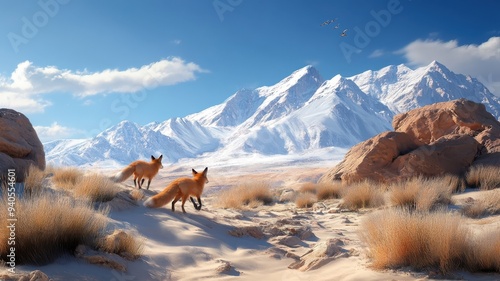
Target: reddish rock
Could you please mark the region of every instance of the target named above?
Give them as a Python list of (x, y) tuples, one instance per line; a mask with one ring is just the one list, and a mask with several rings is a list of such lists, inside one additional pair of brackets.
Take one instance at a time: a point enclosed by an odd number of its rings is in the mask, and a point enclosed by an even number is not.
[(16, 111), (9, 109), (0, 109), (0, 170), (2, 175), (6, 174), (8, 169), (14, 169), (16, 174), (17, 181), (20, 182), (24, 180), (25, 173), (27, 172), (30, 165), (34, 165), (42, 170), (45, 169), (45, 155), (43, 147), (32, 125), (26, 116)]
[(388, 168), (398, 156), (409, 152), (419, 147), (422, 143), (411, 138), (408, 134), (397, 132), (384, 132), (351, 148), (342, 162), (323, 176), (324, 179), (339, 180), (347, 182), (355, 182), (365, 180), (383, 181), (388, 177), (386, 168)]
[(432, 176), (447, 174), (463, 174), (472, 165), (493, 165), (500, 166), (500, 123), (489, 113), (485, 109), (484, 105), (463, 99), (433, 104), (401, 114), (395, 116), (393, 120), (394, 132), (384, 132), (353, 147), (346, 155), (343, 161), (323, 176), (319, 181), (341, 180), (345, 182), (354, 182), (368, 179), (381, 182), (388, 182), (403, 178), (407, 178), (419, 175)]

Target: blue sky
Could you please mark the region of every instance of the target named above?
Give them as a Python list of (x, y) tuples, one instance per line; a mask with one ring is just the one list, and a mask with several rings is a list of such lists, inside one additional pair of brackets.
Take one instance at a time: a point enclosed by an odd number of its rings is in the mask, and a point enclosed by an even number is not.
[[(0, 106), (19, 110), (29, 117), (44, 142), (52, 139), (90, 137), (122, 120), (130, 120), (142, 125), (175, 117), (182, 117), (222, 102), (238, 89), (272, 85), (299, 68), (312, 63), (326, 80), (338, 74), (349, 76), (370, 69), (376, 70), (388, 65), (404, 63), (415, 68), (436, 59), (454, 71), (478, 77), (496, 94), (500, 95), (500, 23), (498, 16), (500, 1), (472, 1), (376, 0), (371, 1), (283, 0), (151, 0), (145, 1), (41, 0), (2, 2), (0, 12), (0, 66)], [(327, 19), (337, 19), (332, 25), (320, 26)], [(347, 28), (347, 36), (339, 36)]]

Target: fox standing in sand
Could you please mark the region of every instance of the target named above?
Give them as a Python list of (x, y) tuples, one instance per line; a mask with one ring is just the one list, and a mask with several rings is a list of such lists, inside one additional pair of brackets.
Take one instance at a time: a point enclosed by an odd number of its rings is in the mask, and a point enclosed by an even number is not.
[(199, 206), (192, 197), (190, 198), (196, 210), (200, 210), (202, 206), (201, 197), (205, 183), (209, 182), (207, 176), (208, 168), (207, 166), (201, 174), (192, 169), (193, 178), (179, 178), (170, 183), (165, 189), (156, 195), (151, 197), (144, 202), (144, 206), (152, 208), (157, 208), (163, 206), (172, 201), (172, 211), (175, 211), (175, 204), (179, 199), (183, 199), (181, 204), (182, 210), (185, 213), (184, 205), (187, 199), (190, 195), (198, 197), (197, 198)]
[(134, 176), (134, 187), (136, 187), (136, 183), (138, 186), (140, 190), (144, 182), (145, 178), (148, 178), (148, 183), (147, 188), (149, 191), (150, 184), (153, 177), (158, 173), (159, 169), (163, 168), (161, 161), (163, 156), (161, 154), (159, 158), (151, 157), (151, 162), (146, 162), (141, 160), (135, 161), (130, 164), (120, 172), (116, 174), (112, 179), (116, 182), (123, 182), (133, 174)]

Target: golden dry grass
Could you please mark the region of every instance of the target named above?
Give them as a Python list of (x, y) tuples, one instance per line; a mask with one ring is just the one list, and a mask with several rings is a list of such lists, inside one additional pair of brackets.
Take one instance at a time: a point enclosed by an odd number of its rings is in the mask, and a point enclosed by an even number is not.
[(464, 251), (467, 247), (466, 242), (470, 235), (466, 228), (462, 226), (460, 216), (442, 212), (428, 213), (417, 213), (402, 209), (391, 209), (370, 214), (362, 223), (362, 239), (367, 243), (374, 268), (393, 268), (409, 266), (419, 269), (430, 267), (438, 267), (443, 272), (448, 272), (461, 263)]
[(404, 208), (415, 209), (421, 211), (428, 211), (441, 205), (448, 205), (451, 201), (452, 191), (456, 189), (458, 181), (454, 177), (448, 176), (443, 177), (428, 179), (421, 177), (416, 177), (394, 184), (390, 188), (390, 200), (393, 206), (406, 207)]
[(247, 207), (254, 207), (259, 206), (263, 204), (267, 205), (273, 203), (273, 196), (271, 192), (271, 188), (269, 184), (265, 182), (257, 182), (255, 183), (245, 183), (241, 185), (237, 186), (221, 191), (218, 200), (217, 205), (224, 208), (228, 208), (241, 209)]
[(342, 182), (332, 182), (330, 183), (318, 183), (316, 186), (316, 195), (318, 200), (323, 200), (335, 198), (339, 198), (341, 197), (341, 193), (344, 187), (341, 183)]
[(311, 193), (316, 194), (317, 184), (310, 182), (306, 182), (302, 184), (299, 189), (299, 192), (304, 193)]
[(302, 193), (298, 194), (295, 200), (295, 203), (298, 208), (307, 208), (312, 207), (313, 204), (317, 202), (317, 197), (315, 194), (308, 192), (304, 192), (306, 193)]
[(60, 188), (67, 189), (73, 189), (78, 182), (80, 181), (83, 176), (83, 172), (82, 172), (78, 169), (74, 167), (59, 168), (51, 167), (51, 171), (53, 174), (52, 181), (54, 185)]
[(136, 258), (142, 254), (144, 249), (144, 240), (140, 238), (137, 233), (132, 234), (128, 233), (123, 230), (115, 230), (112, 234), (102, 238), (98, 244), (99, 249), (109, 253), (114, 253), (116, 254), (129, 256), (131, 258)]
[(90, 174), (82, 177), (76, 184), (73, 188), (74, 195), (77, 197), (83, 197), (88, 199), (94, 202), (106, 202), (112, 200), (121, 189), (118, 185), (109, 179), (109, 178), (99, 174)]
[(482, 190), (489, 190), (497, 188), (500, 188), (500, 167), (492, 166), (472, 166), (466, 176), (467, 185), (480, 188)]
[[(106, 211), (96, 211), (88, 204), (65, 197), (46, 194), (41, 194), (34, 200), (27, 198), (16, 200), (16, 213), (17, 219), (15, 227), (16, 264), (45, 264), (50, 262), (65, 253), (72, 253), (78, 244), (95, 245), (98, 237), (102, 235), (107, 224)], [(0, 220), (6, 222), (9, 217), (7, 210), (7, 202), (3, 199), (0, 203)], [(3, 226), (0, 230), (0, 241), (6, 241), (10, 234), (10, 230)], [(0, 255), (4, 258), (8, 253), (8, 243), (0, 243)]]
[(315, 194), (318, 200), (323, 200), (335, 198), (341, 198), (341, 193), (343, 186), (340, 182), (333, 182), (329, 183), (325, 182), (317, 183), (307, 182), (302, 184), (299, 190), (300, 193), (304, 193)]
[(468, 249), (466, 255), (466, 260), (465, 264), (466, 268), (472, 271), (491, 271), (500, 272), (500, 232), (495, 229), (490, 229), (474, 236), (468, 244)]
[(353, 210), (357, 210), (361, 208), (372, 208), (384, 205), (384, 197), (382, 188), (379, 184), (367, 181), (356, 183), (343, 187), (342, 192), (342, 200), (341, 207), (346, 209)]
[(484, 194), (478, 199), (474, 201), (470, 204), (465, 205), (462, 209), (463, 214), (469, 217), (474, 218), (478, 218), (489, 215), (495, 215), (500, 214), (500, 189), (495, 189), (488, 192)]
[(495, 271), (500, 272), (500, 260), (498, 254), (500, 250), (500, 233), (495, 229), (481, 231), (475, 234), (466, 226), (465, 219), (459, 215), (442, 211), (434, 212), (412, 212), (406, 209), (393, 208), (370, 214), (361, 222), (361, 238), (367, 244), (374, 268), (397, 268), (409, 266), (416, 269), (437, 268), (443, 273), (447, 273), (453, 270), (461, 268), (473, 271)]
[(46, 172), (43, 171), (33, 165), (31, 165), (28, 170), (25, 177), (25, 193), (32, 196), (37, 195), (41, 193), (44, 186), (45, 180), (47, 176)]

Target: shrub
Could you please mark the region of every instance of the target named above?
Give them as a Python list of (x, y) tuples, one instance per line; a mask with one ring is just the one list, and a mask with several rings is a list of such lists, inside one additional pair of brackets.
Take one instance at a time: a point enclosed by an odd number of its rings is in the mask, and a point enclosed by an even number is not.
[(475, 271), (493, 271), (500, 272), (500, 259), (499, 255), (500, 251), (500, 235), (497, 229), (489, 229), (491, 230), (484, 231), (479, 234), (475, 235), (468, 244), (468, 249), (466, 253), (466, 266), (468, 270)]
[(246, 206), (256, 207), (256, 206), (264, 204), (271, 204), (273, 201), (273, 196), (270, 189), (270, 184), (263, 182), (259, 182), (255, 183), (247, 183), (225, 190), (221, 191), (219, 198), (219, 202), (216, 203), (223, 208), (231, 208), (240, 209)]
[(315, 194), (317, 190), (317, 184), (310, 182), (305, 182), (307, 183), (303, 183), (299, 189), (299, 192), (304, 193), (311, 193)]
[(324, 200), (334, 198), (339, 198), (341, 197), (341, 193), (344, 187), (341, 183), (342, 182), (333, 182), (329, 183), (323, 182), (322, 183), (318, 183), (316, 186), (316, 195), (318, 200)]
[[(72, 253), (79, 244), (95, 245), (98, 237), (102, 235), (107, 225), (106, 211), (101, 210), (96, 212), (90, 205), (80, 201), (75, 201), (67, 197), (57, 196), (46, 194), (41, 194), (34, 200), (27, 198), (19, 198), (16, 202), (16, 214), (17, 218), (15, 230), (16, 264), (45, 264), (51, 262), (64, 253)], [(8, 221), (7, 202), (4, 198), (0, 203), (0, 221)], [(0, 230), (0, 241), (6, 241), (10, 234), (9, 228), (3, 226)], [(2, 258), (6, 257), (10, 246), (6, 243), (0, 243), (0, 254)]]
[(52, 182), (58, 187), (66, 189), (73, 189), (79, 180), (82, 178), (83, 174), (81, 171), (76, 168), (72, 167), (68, 167), (70, 168), (51, 168), (53, 173)]
[(357, 210), (361, 208), (377, 207), (384, 204), (384, 197), (383, 192), (380, 185), (367, 181), (356, 183), (349, 186), (343, 187), (342, 196), (343, 201), (341, 207), (346, 209), (353, 210)]
[(302, 193), (298, 194), (295, 200), (295, 203), (298, 208), (305, 208), (312, 207), (312, 206), (317, 200), (317, 199), (316, 195), (312, 193), (306, 192), (307, 193)]
[(449, 204), (451, 201), (452, 190), (456, 188), (455, 182), (451, 181), (452, 177), (443, 177), (428, 179), (421, 177), (415, 177), (395, 184), (390, 187), (390, 200), (393, 205), (423, 211), (427, 211), (440, 205), (445, 204)]
[(487, 215), (495, 215), (500, 214), (500, 190), (496, 189), (486, 193), (480, 198), (474, 201), (470, 204), (465, 205), (462, 209), (463, 214), (469, 217), (474, 218), (478, 218)]
[(500, 168), (495, 166), (485, 166), (480, 165), (471, 167), (466, 175), (466, 179), (467, 185), (480, 188), (482, 190), (489, 190), (494, 189), (500, 187)]
[(84, 197), (89, 199), (94, 202), (104, 202), (112, 200), (121, 189), (118, 186), (118, 185), (106, 177), (98, 174), (91, 174), (83, 177), (74, 187), (74, 195), (78, 197)]
[(140, 239), (138, 234), (136, 232), (132, 235), (122, 230), (115, 230), (112, 234), (102, 238), (99, 242), (98, 247), (105, 252), (118, 254), (123, 256), (128, 255), (130, 260), (136, 258), (141, 255), (143, 251), (144, 241)]
[(25, 185), (25, 193), (29, 195), (36, 195), (40, 194), (44, 186), (44, 182), (47, 176), (45, 172), (33, 165), (31, 165), (28, 170), (26, 174), (24, 183)]
[(378, 268), (389, 268), (409, 266), (419, 269), (427, 267), (438, 267), (443, 272), (448, 272), (457, 265), (461, 264), (463, 255), (467, 247), (466, 242), (471, 233), (461, 224), (462, 217), (443, 212), (427, 213), (412, 212), (402, 209), (391, 209), (371, 214), (362, 221), (362, 238), (367, 243), (370, 255), (373, 260), (373, 265)]

